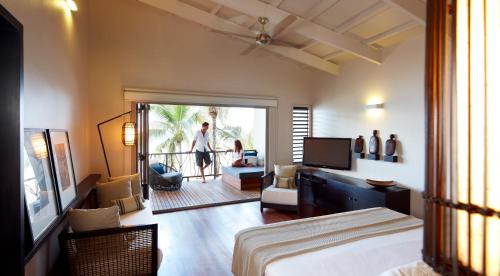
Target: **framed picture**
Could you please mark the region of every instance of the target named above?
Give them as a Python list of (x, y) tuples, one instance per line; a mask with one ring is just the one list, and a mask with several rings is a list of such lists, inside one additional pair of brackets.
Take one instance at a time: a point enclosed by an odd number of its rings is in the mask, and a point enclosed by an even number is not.
[(49, 152), (47, 133), (44, 129), (25, 129), (24, 134), (23, 167), (23, 180), (25, 195), (25, 200), (33, 241), (37, 241), (58, 217), (60, 213), (53, 174), (52, 164)]
[(65, 130), (53, 130), (48, 130), (51, 153), (59, 198), (60, 207), (62, 212), (65, 212), (73, 201), (76, 200), (77, 194), (76, 183), (69, 140), (68, 132)]

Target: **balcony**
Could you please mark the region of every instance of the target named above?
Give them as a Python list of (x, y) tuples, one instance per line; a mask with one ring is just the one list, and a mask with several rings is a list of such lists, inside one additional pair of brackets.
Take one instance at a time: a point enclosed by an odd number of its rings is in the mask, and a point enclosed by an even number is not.
[[(171, 153), (149, 153), (149, 163), (159, 162), (167, 165), (172, 167), (183, 174), (183, 178), (188, 181), (192, 178), (196, 178), (201, 177), (199, 169), (196, 163), (195, 152), (173, 152)], [(214, 179), (221, 175), (221, 166), (230, 166), (232, 161), (231, 155), (225, 151), (216, 151), (211, 153), (211, 157), (212, 161), (211, 165), (205, 169), (205, 176), (208, 177), (213, 176)]]

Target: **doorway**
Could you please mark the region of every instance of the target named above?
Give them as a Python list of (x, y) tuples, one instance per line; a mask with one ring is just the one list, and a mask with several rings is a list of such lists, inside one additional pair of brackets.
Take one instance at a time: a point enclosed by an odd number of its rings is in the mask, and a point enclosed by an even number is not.
[[(159, 213), (259, 200), (260, 198), (260, 178), (259, 171), (262, 175), (265, 171), (267, 136), (267, 108), (250, 107), (189, 105), (185, 104), (150, 104), (148, 119), (148, 140), (150, 175), (165, 174), (177, 172), (182, 174), (182, 183), (179, 189), (162, 189), (162, 183), (156, 183), (155, 176), (148, 178), (154, 189), (149, 190), (154, 213)], [(204, 171), (206, 183), (203, 183), (200, 170), (197, 163), (195, 150), (192, 151), (192, 141), (204, 122), (208, 123), (209, 144), (214, 151), (209, 154), (211, 162)], [(243, 147), (243, 167), (239, 168), (231, 166), (237, 156), (229, 151), (234, 149), (235, 140), (239, 140)], [(252, 177), (252, 173), (255, 180), (253, 185), (240, 185), (246, 181), (240, 179), (240, 175)], [(158, 164), (166, 165), (164, 170), (158, 168)]]
[(9, 252), (3, 257), (1, 262), (5, 275), (24, 275), (24, 197), (21, 182), (21, 173), (22, 117), (21, 113), (23, 65), (23, 26), (0, 4), (0, 90), (3, 99), (0, 103), (0, 124), (2, 128), (2, 135), (0, 135), (0, 162), (1, 166), (0, 175), (2, 182), (0, 186), (0, 224), (9, 226), (1, 228), (1, 235), (4, 240), (3, 245), (4, 252)]

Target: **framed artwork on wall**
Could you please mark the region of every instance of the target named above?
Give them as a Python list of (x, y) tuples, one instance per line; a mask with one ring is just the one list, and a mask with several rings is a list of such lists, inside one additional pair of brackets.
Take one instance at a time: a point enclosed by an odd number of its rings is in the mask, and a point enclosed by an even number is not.
[(35, 242), (44, 234), (57, 219), (60, 214), (58, 200), (51, 159), (49, 152), (47, 133), (45, 129), (24, 129), (24, 136), (23, 159), (23, 180), (26, 206), (33, 240)]
[(68, 131), (64, 130), (57, 130), (49, 129), (48, 132), (49, 136), (51, 153), (59, 198), (60, 207), (62, 212), (66, 211), (71, 203), (76, 200), (77, 194), (76, 183), (69, 139)]

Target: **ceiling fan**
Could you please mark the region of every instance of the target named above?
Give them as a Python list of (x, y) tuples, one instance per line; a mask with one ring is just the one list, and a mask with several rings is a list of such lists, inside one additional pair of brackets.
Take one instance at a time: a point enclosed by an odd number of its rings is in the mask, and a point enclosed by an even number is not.
[(261, 29), (259, 33), (255, 37), (236, 33), (226, 32), (215, 30), (212, 31), (215, 32), (233, 36), (240, 37), (248, 39), (252, 39), (256, 42), (240, 54), (246, 55), (253, 51), (256, 48), (260, 46), (271, 45), (275, 45), (288, 47), (297, 48), (297, 45), (284, 41), (272, 38), (277, 36), (285, 30), (287, 26), (294, 23), (297, 19), (297, 17), (293, 15), (289, 15), (274, 27), (274, 28), (269, 34), (265, 28), (266, 24), (269, 23), (269, 19), (266, 17), (258, 17), (257, 23), (261, 24)]

